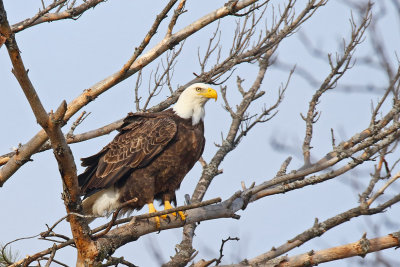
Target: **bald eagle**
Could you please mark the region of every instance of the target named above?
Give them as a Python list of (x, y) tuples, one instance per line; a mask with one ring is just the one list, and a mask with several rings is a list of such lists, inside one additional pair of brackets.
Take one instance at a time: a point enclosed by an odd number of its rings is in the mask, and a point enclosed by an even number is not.
[[(161, 200), (166, 210), (172, 208), (171, 202), (176, 205), (176, 199), (175, 192), (179, 187), (186, 174), (190, 171), (203, 152), (205, 143), (203, 118), (205, 114), (204, 107), (205, 103), (211, 98), (217, 99), (217, 92), (203, 83), (197, 83), (190, 86), (183, 91), (173, 108), (161, 112), (128, 114), (114, 139), (98, 153), (92, 156), (82, 159), (82, 166), (86, 167), (85, 171), (78, 176), (79, 185), (83, 196), (83, 210), (86, 215), (101, 216), (108, 215), (125, 203), (129, 204), (122, 209), (121, 214), (134, 210), (140, 210), (146, 203), (149, 207), (149, 214), (156, 211), (153, 204), (153, 200)], [(160, 227), (160, 219), (155, 217), (157, 227)], [(180, 218), (185, 221), (185, 215), (179, 211)], [(134, 198), (138, 198), (136, 202), (128, 203)]]

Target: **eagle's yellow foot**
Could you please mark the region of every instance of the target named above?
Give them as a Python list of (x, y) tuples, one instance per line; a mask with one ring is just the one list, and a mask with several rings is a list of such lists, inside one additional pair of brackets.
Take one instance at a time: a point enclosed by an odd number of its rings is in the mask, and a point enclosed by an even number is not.
[[(157, 210), (155, 208), (153, 203), (148, 203), (149, 210), (149, 214), (152, 213), (157, 212)], [(160, 227), (160, 220), (159, 216), (155, 216), (154, 218), (156, 223), (156, 228), (159, 229)]]
[[(173, 208), (168, 200), (165, 200), (164, 203), (164, 210), (172, 209)], [(160, 216), (164, 219), (168, 219), (168, 214), (164, 214), (166, 215), (162, 215)], [(176, 216), (176, 213), (175, 212), (171, 214), (175, 215), (173, 216)]]
[[(172, 209), (173, 208), (168, 200), (164, 201), (164, 210)], [(183, 212), (182, 211), (178, 211), (178, 213), (182, 221), (185, 221), (186, 218)], [(167, 219), (168, 217), (168, 215), (163, 215), (161, 216), (163, 219)], [(176, 212), (174, 212), (170, 214), (172, 214), (172, 215), (176, 217)]]
[(179, 216), (180, 216), (182, 221), (185, 221), (186, 220), (186, 216), (185, 215), (182, 211), (178, 211)]

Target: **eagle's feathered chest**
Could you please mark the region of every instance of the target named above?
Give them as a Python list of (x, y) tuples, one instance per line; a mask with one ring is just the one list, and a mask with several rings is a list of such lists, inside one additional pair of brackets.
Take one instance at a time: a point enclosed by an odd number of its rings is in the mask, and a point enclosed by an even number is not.
[(160, 153), (152, 159), (152, 161), (142, 168), (134, 169), (126, 179), (122, 179), (117, 185), (121, 190), (121, 202), (127, 201), (135, 197), (139, 198), (138, 206), (144, 205), (149, 197), (153, 197), (160, 200), (162, 194), (169, 193), (172, 201), (175, 202), (175, 192), (180, 186), (183, 179), (197, 161), (203, 152), (205, 143), (203, 123), (201, 122), (194, 126), (192, 126), (190, 121), (174, 118), (175, 124), (177, 125), (175, 135)]
[(181, 181), (185, 175), (193, 166), (197, 162), (203, 151), (205, 142), (204, 133), (202, 122), (194, 126), (183, 123), (178, 123), (178, 129), (175, 137), (160, 156), (160, 159), (155, 159), (154, 164), (157, 168), (161, 167), (161, 171), (166, 175), (160, 175), (157, 180), (161, 180), (166, 182), (172, 179)]

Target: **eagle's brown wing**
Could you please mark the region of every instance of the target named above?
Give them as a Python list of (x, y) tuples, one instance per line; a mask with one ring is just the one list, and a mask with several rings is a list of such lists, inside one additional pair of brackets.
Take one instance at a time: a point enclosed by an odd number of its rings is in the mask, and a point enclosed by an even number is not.
[(173, 119), (163, 116), (161, 117), (158, 116), (154, 117), (139, 117), (128, 125), (124, 126), (121, 131), (114, 139), (114, 140), (105, 147), (98, 153), (90, 157), (82, 159), (82, 166), (87, 166), (85, 172), (78, 176), (82, 194), (86, 194), (97, 189), (106, 188), (114, 184), (120, 179), (128, 174), (136, 168), (140, 168), (150, 163), (167, 145), (173, 138), (177, 131), (177, 126)]

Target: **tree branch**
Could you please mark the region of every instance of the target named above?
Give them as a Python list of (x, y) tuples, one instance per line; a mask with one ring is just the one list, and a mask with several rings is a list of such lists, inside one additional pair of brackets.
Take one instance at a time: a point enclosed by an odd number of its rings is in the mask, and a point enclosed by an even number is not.
[[(312, 98), (310, 102), (309, 107), (306, 118), (303, 117), (306, 123), (306, 132), (302, 148), (303, 148), (304, 166), (307, 166), (311, 164), (310, 157), (310, 151), (311, 147), (310, 144), (312, 136), (313, 129), (313, 125), (318, 119), (319, 113), (315, 110), (321, 96), (328, 90), (332, 89), (336, 86), (337, 82), (351, 66), (350, 66), (353, 54), (356, 47), (362, 40), (364, 34), (371, 21), (371, 12), (372, 4), (370, 4), (367, 9), (360, 25), (359, 25), (357, 29), (355, 23), (352, 19), (351, 23), (352, 27), (351, 39), (348, 44), (342, 56), (336, 60), (336, 64), (330, 63), (331, 67), (331, 71), (320, 87), (315, 93)], [(331, 62), (331, 54), (328, 55), (330, 62)]]
[[(396, 232), (385, 236), (372, 239), (367, 239), (364, 235), (359, 241), (352, 243), (318, 251), (313, 251), (295, 256), (278, 258), (272, 263), (265, 264), (266, 267), (298, 267), (307, 265), (308, 266), (316, 266), (321, 263), (328, 262), (351, 257), (358, 256), (364, 257), (368, 254), (374, 252), (390, 248), (397, 247), (400, 245), (400, 232)], [(278, 264), (276, 263), (280, 260), (282, 261)]]
[(45, 22), (49, 22), (66, 19), (76, 19), (80, 16), (86, 11), (91, 8), (93, 8), (97, 5), (106, 1), (104, 0), (87, 0), (79, 6), (75, 7), (70, 7), (65, 10), (66, 11), (51, 13), (48, 12), (61, 4), (61, 8), (66, 1), (67, 0), (60, 0), (54, 2), (31, 18), (17, 23), (11, 26), (11, 30), (14, 34), (28, 28)]

